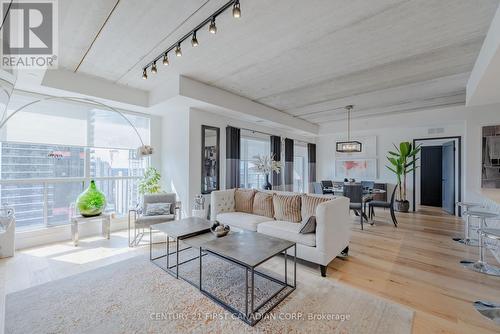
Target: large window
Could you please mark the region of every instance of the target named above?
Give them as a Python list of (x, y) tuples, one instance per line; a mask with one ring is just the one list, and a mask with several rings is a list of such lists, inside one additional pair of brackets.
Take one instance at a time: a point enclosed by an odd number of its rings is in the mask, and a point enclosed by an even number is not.
[(293, 170), (294, 168), (293, 177), (293, 192), (308, 192), (307, 182), (308, 178), (306, 165), (307, 163), (307, 149), (304, 145), (296, 144), (294, 146), (294, 159)]
[[(129, 207), (138, 201), (137, 183), (148, 163), (148, 159), (139, 159), (135, 154), (140, 142), (132, 127), (123, 117), (113, 111), (97, 108), (93, 105), (63, 101), (50, 101), (36, 104), (13, 116), (0, 133), (0, 204), (12, 206), (15, 210), (17, 226), (20, 230), (67, 224), (70, 206), (88, 185), (91, 179), (95, 179), (98, 187), (105, 193), (108, 202), (107, 209), (123, 215), (127, 213)], [(147, 145), (150, 141), (150, 121), (149, 117), (133, 114), (126, 114), (127, 118), (135, 125)], [(9, 106), (8, 113), (36, 99), (26, 95), (14, 95)]]
[(259, 155), (270, 155), (270, 143), (269, 138), (245, 137), (241, 136), (240, 151), (241, 155), (240, 160), (240, 188), (252, 188), (257, 189), (262, 188), (265, 182), (265, 176), (254, 171), (252, 161)]

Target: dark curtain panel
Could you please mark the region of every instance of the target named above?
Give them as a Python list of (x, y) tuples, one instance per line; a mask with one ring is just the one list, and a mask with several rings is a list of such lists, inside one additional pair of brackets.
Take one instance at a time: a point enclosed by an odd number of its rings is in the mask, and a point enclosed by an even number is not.
[(293, 166), (294, 158), (294, 142), (292, 139), (286, 138), (285, 141), (285, 148), (284, 146), (285, 152), (284, 175), (284, 190), (287, 191), (293, 191), (293, 172), (294, 164)]
[(308, 188), (310, 193), (314, 192), (313, 187), (313, 182), (316, 182), (316, 145), (314, 144), (309, 143), (307, 144), (308, 158)]
[[(273, 157), (275, 161), (281, 161), (281, 137), (279, 136), (271, 136), (270, 139), (270, 153), (271, 157)], [(281, 190), (281, 175), (273, 172), (272, 174), (272, 178), (271, 182), (273, 186), (273, 189), (277, 190)]]
[(226, 189), (238, 188), (240, 185), (240, 129), (228, 126), (226, 129)]

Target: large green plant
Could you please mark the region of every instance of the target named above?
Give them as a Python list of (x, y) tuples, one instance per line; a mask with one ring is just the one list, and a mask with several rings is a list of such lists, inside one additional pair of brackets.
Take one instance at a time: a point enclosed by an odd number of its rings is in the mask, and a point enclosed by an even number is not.
[(138, 187), (140, 195), (159, 193), (161, 189), (160, 183), (161, 175), (157, 169), (153, 167), (149, 167), (145, 171), (143, 179), (139, 183)]
[(399, 144), (399, 148), (395, 145), (396, 152), (392, 151), (388, 151), (389, 155), (387, 158), (392, 166), (385, 166), (390, 170), (397, 176), (397, 180), (399, 188), (399, 197), (400, 201), (407, 201), (406, 182), (407, 173), (408, 174), (414, 171), (418, 167), (415, 162), (419, 159), (415, 157), (421, 149), (420, 146), (413, 148), (411, 143), (407, 142), (402, 142)]

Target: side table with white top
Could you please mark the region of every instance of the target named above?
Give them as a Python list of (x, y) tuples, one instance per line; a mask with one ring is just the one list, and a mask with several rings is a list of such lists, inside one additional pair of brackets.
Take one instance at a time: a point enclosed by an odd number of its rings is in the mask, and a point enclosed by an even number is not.
[(71, 217), (71, 234), (73, 243), (75, 247), (78, 246), (79, 238), (79, 224), (99, 220), (101, 220), (101, 228), (102, 236), (109, 240), (110, 238), (110, 230), (111, 218), (113, 215), (113, 213), (103, 213), (98, 216), (90, 217), (85, 217), (81, 215), (78, 215)]

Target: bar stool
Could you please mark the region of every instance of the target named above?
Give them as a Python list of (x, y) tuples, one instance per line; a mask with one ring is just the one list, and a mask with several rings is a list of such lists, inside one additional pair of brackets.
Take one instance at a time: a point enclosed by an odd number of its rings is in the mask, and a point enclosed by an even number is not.
[(465, 267), (471, 270), (482, 273), (494, 276), (500, 276), (500, 268), (487, 264), (484, 258), (484, 237), (496, 240), (500, 240), (500, 230), (486, 227), (486, 219), (498, 217), (498, 214), (490, 212), (482, 211), (467, 211), (471, 217), (476, 217), (480, 219), (480, 223), (478, 232), (479, 236), (479, 245), (480, 251), (479, 260), (477, 261), (463, 260), (459, 262)]
[(462, 215), (465, 216), (464, 234), (464, 238), (453, 238), (453, 240), (467, 245), (474, 246), (478, 246), (479, 244), (477, 240), (470, 239), (470, 215), (466, 213), (472, 208), (477, 207), (481, 207), (481, 204), (477, 203), (465, 202), (458, 202), (457, 205), (458, 206), (462, 208)]

